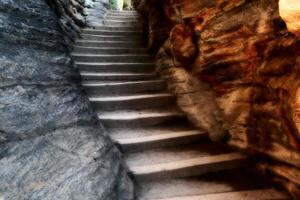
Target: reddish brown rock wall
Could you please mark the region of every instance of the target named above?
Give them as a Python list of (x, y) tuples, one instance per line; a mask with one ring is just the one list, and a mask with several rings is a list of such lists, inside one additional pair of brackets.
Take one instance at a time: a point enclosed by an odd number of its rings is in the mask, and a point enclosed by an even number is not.
[(288, 32), (286, 25), (279, 15), (278, 0), (234, 0), (230, 1), (222, 0), (197, 0), (193, 1), (183, 0), (145, 0), (136, 2), (136, 6), (145, 18), (145, 29), (148, 36), (149, 47), (157, 53), (157, 69), (167, 81), (171, 90), (177, 95), (179, 105), (188, 115), (190, 119), (196, 126), (209, 132), (212, 139), (216, 141), (225, 141), (230, 145), (252, 153), (265, 155), (270, 161), (263, 164), (259, 163), (259, 168), (274, 174), (294, 195), (298, 194), (300, 179), (300, 154), (299, 150), (300, 140), (300, 42), (293, 34)]

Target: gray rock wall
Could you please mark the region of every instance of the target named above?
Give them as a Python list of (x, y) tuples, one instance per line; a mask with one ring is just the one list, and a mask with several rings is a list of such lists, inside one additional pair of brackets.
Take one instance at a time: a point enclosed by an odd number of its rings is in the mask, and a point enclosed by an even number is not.
[[(43, 0), (0, 0), (0, 199), (9, 200), (96, 200), (133, 199), (133, 187), (121, 162), (120, 153), (114, 146), (99, 123), (95, 114), (79, 85), (80, 79), (78, 72), (74, 67), (69, 55), (68, 46), (71, 40), (76, 34), (64, 27), (62, 21), (69, 19), (68, 27), (79, 27), (68, 14), (58, 14), (56, 5)], [(71, 6), (70, 1), (64, 0), (57, 0), (58, 4), (63, 2), (66, 7)], [(95, 6), (104, 6), (99, 2), (94, 2)], [(83, 18), (83, 23), (88, 22), (89, 18)], [(98, 13), (90, 16), (98, 16), (102, 15)], [(96, 11), (89, 9), (91, 13)], [(84, 5), (83, 0), (80, 5)]]

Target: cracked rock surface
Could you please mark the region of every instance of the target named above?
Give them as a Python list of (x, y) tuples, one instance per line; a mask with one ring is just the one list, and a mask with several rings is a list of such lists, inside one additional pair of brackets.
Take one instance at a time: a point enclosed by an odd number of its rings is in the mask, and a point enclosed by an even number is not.
[[(79, 86), (80, 79), (77, 70), (73, 65), (68, 49), (69, 40), (66, 40), (68, 29), (62, 28), (61, 17), (53, 8), (57, 8), (45, 0), (1, 0), (0, 5), (0, 199), (11, 200), (52, 200), (56, 199), (65, 200), (74, 199), (83, 200), (96, 200), (133, 199), (133, 187), (131, 181), (127, 176), (121, 160), (119, 152), (112, 143), (99, 123), (87, 99)], [(101, 6), (105, 5), (100, 1), (89, 2), (89, 5)], [(63, 1), (66, 7), (73, 5), (75, 1)], [(62, 18), (67, 19), (71, 18), (69, 14)], [(84, 5), (84, 1), (76, 1)]]

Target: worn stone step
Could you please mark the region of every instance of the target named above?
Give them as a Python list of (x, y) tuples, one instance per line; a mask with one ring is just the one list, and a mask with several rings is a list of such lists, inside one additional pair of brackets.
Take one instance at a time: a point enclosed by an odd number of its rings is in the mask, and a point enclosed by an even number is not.
[(124, 14), (135, 14), (139, 13), (135, 10), (109, 10), (108, 14), (109, 13)]
[(136, 20), (140, 20), (140, 16), (139, 15), (133, 16), (126, 16), (126, 15), (124, 16), (120, 15), (122, 16), (119, 15), (109, 14), (107, 15), (106, 15), (105, 19), (108, 20), (134, 20), (132, 21)]
[(104, 126), (109, 128), (112, 127), (116, 127), (114, 128), (121, 127), (141, 127), (152, 126), (165, 123), (165, 122), (172, 121), (178, 121), (186, 119), (186, 116), (181, 112), (177, 110), (172, 111), (172, 110), (138, 110), (136, 111), (130, 110), (126, 111), (121, 111), (107, 112), (99, 111), (99, 115), (98, 116), (101, 122)]
[(132, 17), (136, 17), (140, 15), (136, 12), (108, 12), (106, 16), (121, 16)]
[(143, 23), (135, 20), (136, 21), (130, 21), (114, 20), (105, 20), (104, 23), (105, 25), (110, 26), (119, 26), (123, 27), (122, 26), (126, 27), (130, 26), (128, 27), (140, 27), (141, 29), (142, 24)]
[(96, 109), (105, 110), (114, 110), (139, 109), (150, 109), (159, 108), (165, 106), (175, 105), (176, 100), (175, 96), (169, 93), (157, 93), (155, 94), (145, 94), (118, 96), (93, 97), (89, 98), (93, 105)]
[(130, 14), (135, 14), (139, 13), (135, 10), (110, 10), (106, 13), (124, 13), (127, 14), (125, 13)]
[(92, 47), (78, 46), (74, 46), (74, 50), (73, 53), (80, 54), (100, 54), (104, 55), (125, 54), (147, 54), (147, 49), (145, 48), (132, 48), (110, 47), (98, 48)]
[(82, 71), (80, 74), (83, 81), (91, 80), (110, 81), (129, 81), (148, 80), (157, 78), (157, 74), (155, 73), (104, 73), (90, 72), (86, 72)]
[(109, 10), (111, 11), (107, 12), (107, 15), (125, 15), (123, 16), (131, 15), (129, 16), (134, 15), (138, 15), (140, 14), (136, 11), (123, 11), (113, 10)]
[[(126, 160), (129, 167), (130, 172), (134, 175), (136, 179), (141, 180), (149, 180), (162, 179), (183, 177), (187, 177), (205, 174), (211, 172), (215, 172), (237, 168), (244, 166), (248, 163), (248, 158), (240, 153), (230, 153), (215, 155), (206, 156), (202, 157), (199, 155), (202, 151), (191, 153), (187, 152), (183, 152), (183, 155), (178, 154), (176, 155), (173, 154), (177, 151), (175, 149), (170, 156), (171, 158), (166, 157), (170, 154), (163, 152), (157, 151), (155, 156), (161, 157), (162, 161), (157, 164), (154, 158), (151, 163), (147, 163), (143, 160), (143, 164), (138, 161), (131, 161)], [(144, 157), (146, 157), (142, 159), (147, 159), (148, 155), (144, 153)], [(215, 148), (214, 144), (212, 144)]]
[(136, 62), (141, 63), (148, 63), (152, 61), (152, 56), (151, 56), (148, 54), (132, 54), (112, 55), (106, 55), (92, 54), (88, 54), (73, 53), (71, 54), (73, 58), (76, 62), (77, 62), (104, 63), (108, 62), (125, 63), (132, 63)]
[(116, 139), (115, 141), (121, 146), (122, 150), (127, 151), (139, 151), (147, 149), (154, 148), (170, 146), (175, 146), (185, 144), (189, 144), (194, 143), (200, 140), (207, 140), (209, 135), (205, 132), (197, 130), (191, 130), (189, 131), (184, 131), (172, 132), (156, 135), (152, 135), (141, 137), (130, 138)]
[(154, 91), (162, 91), (166, 89), (166, 84), (164, 81), (160, 80), (149, 80), (147, 81), (142, 81), (122, 82), (83, 82), (82, 86), (83, 85), (86, 91), (90, 94), (98, 94), (102, 95), (109, 94), (133, 94), (149, 92)]
[(272, 189), (262, 189), (256, 190), (242, 191), (238, 191), (222, 193), (211, 194), (192, 196), (183, 196), (170, 198), (158, 199), (154, 199), (157, 200), (266, 200), (291, 199), (288, 194), (282, 191), (279, 191), (275, 189), (271, 188)]
[[(167, 163), (171, 163), (177, 161), (203, 157), (209, 156), (213, 156), (223, 154), (230, 153), (233, 151), (224, 145), (219, 144), (215, 144), (210, 141), (205, 140), (201, 140), (194, 143), (183, 145), (179, 145), (172, 147), (165, 147), (155, 148), (139, 151), (127, 153), (125, 158), (128, 165), (137, 167), (138, 166), (144, 166), (162, 164)], [(190, 130), (185, 130), (188, 131)], [(173, 131), (176, 132), (178, 131)], [(122, 138), (125, 139), (127, 138)]]
[(134, 27), (130, 26), (126, 27), (122, 26), (123, 27), (117, 26), (112, 26), (104, 25), (102, 26), (89, 26), (88, 28), (96, 30), (109, 31), (113, 31), (111, 32), (116, 31), (141, 31), (141, 27)]
[[(124, 20), (124, 15), (121, 19), (117, 20), (112, 20), (105, 18), (105, 20), (103, 21), (108, 22), (113, 22), (111, 23), (118, 22), (126, 22), (133, 23), (131, 22), (136, 23), (140, 23), (141, 21), (140, 22), (138, 18), (134, 16), (135, 17), (129, 16), (127, 16)], [(109, 14), (108, 17), (115, 17), (112, 15), (110, 16)]]
[(195, 127), (191, 125), (188, 121), (184, 121), (186, 122), (177, 123), (175, 124), (173, 123), (161, 125), (148, 127), (135, 127), (123, 128), (125, 127), (119, 128), (110, 128), (106, 130), (108, 131), (110, 136), (115, 140), (133, 138), (142, 137), (153, 136), (157, 135), (168, 134), (172, 132), (184, 132), (192, 130), (195, 130)]
[(96, 47), (94, 48), (109, 47), (130, 48), (140, 48), (144, 47), (142, 41), (104, 41), (86, 40), (78, 40), (75, 42), (75, 46)]
[(135, 19), (139, 19), (142, 17), (138, 14), (117, 14), (109, 13), (105, 16), (105, 20), (109, 19), (110, 18), (119, 19), (123, 20), (124, 19), (132, 19), (137, 20)]
[(137, 35), (128, 36), (124, 36), (104, 35), (97, 35), (85, 34), (81, 34), (81, 39), (84, 40), (101, 41), (119, 41), (117, 42), (126, 41), (142, 41), (142, 37)]
[(123, 72), (130, 73), (146, 73), (151, 72), (149, 73), (154, 73), (154, 64), (152, 63), (100, 63), (80, 62), (75, 62), (76, 66), (81, 70), (79, 71), (92, 72), (103, 72), (101, 73), (108, 72), (112, 72), (125, 73)]
[[(138, 199), (167, 199), (177, 197), (198, 196), (210, 194), (227, 193), (238, 191), (245, 191), (261, 189), (269, 188), (272, 184), (264, 178), (256, 175), (248, 171), (243, 169), (235, 170), (224, 171), (217, 173), (212, 173), (200, 176), (183, 178), (171, 179), (156, 180), (152, 181), (146, 181), (138, 182), (138, 186), (136, 189)], [(234, 199), (231, 200), (240, 200), (240, 198)]]
[(82, 32), (84, 34), (97, 35), (101, 35), (118, 36), (136, 36), (136, 35), (138, 36), (142, 34), (142, 32), (140, 31), (117, 31), (101, 30), (97, 30), (89, 28), (85, 28), (87, 29), (83, 29)]

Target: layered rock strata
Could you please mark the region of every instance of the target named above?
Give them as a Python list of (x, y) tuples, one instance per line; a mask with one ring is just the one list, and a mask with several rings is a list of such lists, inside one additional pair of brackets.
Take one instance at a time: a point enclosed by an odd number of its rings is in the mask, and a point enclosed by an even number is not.
[(144, 27), (150, 49), (156, 53), (157, 70), (167, 80), (169, 87), (178, 97), (178, 103), (182, 110), (186, 112), (193, 123), (201, 129), (208, 131), (212, 140), (217, 141), (225, 141), (230, 145), (250, 153), (264, 155), (265, 163), (259, 163), (259, 168), (266, 172), (273, 174), (291, 192), (296, 196), (299, 195), (300, 180), (298, 175), (300, 171), (299, 134), (300, 130), (299, 119), (299, 93), (300, 42), (295, 35), (289, 32), (285, 23), (279, 15), (279, 2), (271, 0), (255, 0), (251, 1), (239, 0), (230, 1), (218, 0), (201, 1), (173, 0), (160, 1), (156, 0), (146, 0), (142, 1), (135, 1), (135, 5), (145, 19)]

